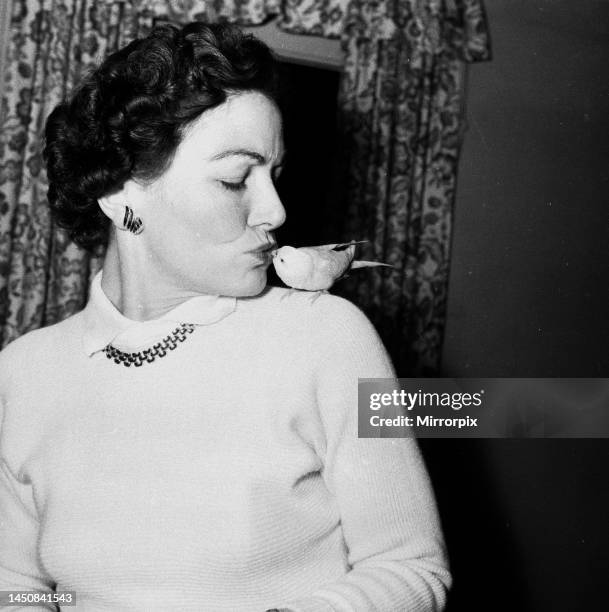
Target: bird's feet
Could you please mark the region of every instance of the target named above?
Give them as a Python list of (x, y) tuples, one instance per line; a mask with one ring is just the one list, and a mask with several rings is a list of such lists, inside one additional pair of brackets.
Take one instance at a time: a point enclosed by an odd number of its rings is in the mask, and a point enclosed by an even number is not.
[(312, 292), (311, 306), (322, 294), (328, 294), (328, 291), (326, 290), (317, 290), (319, 291)]

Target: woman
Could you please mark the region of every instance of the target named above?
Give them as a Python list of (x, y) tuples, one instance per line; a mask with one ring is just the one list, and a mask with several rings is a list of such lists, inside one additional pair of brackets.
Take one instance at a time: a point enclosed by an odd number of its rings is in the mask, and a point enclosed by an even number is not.
[(108, 241), (103, 269), (93, 281), (86, 309), (59, 324), (27, 334), (0, 353), (1, 425), (0, 590), (75, 591), (77, 610), (172, 610), (239, 611), (289, 610), (295, 612), (441, 610), (450, 579), (431, 487), (414, 441), (357, 438), (357, 377), (391, 377), (393, 372), (385, 350), (367, 318), (349, 302), (327, 294), (312, 302), (308, 295), (265, 286), (276, 230), (286, 216), (273, 184), (284, 158), (281, 118), (274, 97), (273, 59), (267, 47), (232, 26), (194, 24), (181, 28), (165, 25), (108, 58), (48, 120), (46, 132), (50, 203), (56, 219), (80, 245), (94, 250)]

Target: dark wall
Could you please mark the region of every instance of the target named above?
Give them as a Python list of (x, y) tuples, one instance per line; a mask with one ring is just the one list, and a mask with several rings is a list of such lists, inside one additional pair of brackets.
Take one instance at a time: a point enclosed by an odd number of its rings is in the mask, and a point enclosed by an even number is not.
[[(336, 71), (291, 63), (281, 62), (280, 67), (280, 81), (279, 102), (282, 113), (286, 154), (284, 168), (277, 184), (278, 191), (286, 210), (286, 223), (275, 233), (279, 245), (305, 246), (337, 242), (338, 230), (333, 225), (332, 203), (333, 175), (336, 163), (337, 100), (340, 74)], [(284, 286), (271, 266), (269, 270), (269, 284)]]
[(604, 440), (427, 440), (420, 442), (435, 489), (450, 559), (454, 582), (446, 612), (576, 612), (590, 610), (609, 610), (609, 592), (605, 586), (609, 568), (607, 553), (609, 549), (607, 467), (609, 463), (609, 444)]
[(284, 139), (286, 151), (286, 160), (283, 172), (278, 182), (278, 190), (286, 211), (286, 222), (276, 233), (279, 244), (302, 246), (321, 244), (328, 237), (330, 242), (337, 242), (337, 230), (327, 227), (330, 215), (333, 172), (335, 168), (337, 99), (340, 74), (335, 71), (288, 63), (280, 63), (280, 102), (284, 123)]
[[(493, 45), (494, 61), (470, 66), (467, 91), (468, 128), (460, 161), (443, 371), (445, 376), (502, 377), (605, 377), (609, 376), (609, 2), (595, 1), (486, 0)], [(609, 568), (609, 496), (608, 492), (609, 440), (423, 440), (422, 444), (435, 485), (456, 581), (447, 612), (479, 610), (544, 611), (609, 610), (609, 593), (604, 585)]]
[(609, 324), (609, 114), (609, 3), (597, 1), (487, 0), (494, 61), (470, 66), (467, 93), (468, 126), (460, 162), (443, 367), (445, 374), (460, 376), (605, 376), (609, 370)]

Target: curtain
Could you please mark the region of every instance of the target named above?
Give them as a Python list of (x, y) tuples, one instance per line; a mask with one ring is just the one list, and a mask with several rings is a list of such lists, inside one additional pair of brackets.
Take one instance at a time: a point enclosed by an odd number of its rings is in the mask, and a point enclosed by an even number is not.
[[(342, 227), (340, 240), (369, 240), (359, 251), (361, 259), (387, 262), (395, 268), (356, 272), (336, 287), (339, 292), (366, 310), (387, 346), (400, 376), (433, 375), (439, 372), (447, 299), (452, 221), (462, 123), (463, 63), (490, 59), (490, 44), (481, 0), (357, 0), (353, 1), (291, 0), (282, 26), (288, 31), (340, 37), (346, 57), (339, 95), (340, 152), (336, 186), (328, 227)], [(335, 233), (329, 242), (339, 241)]]
[[(133, 38), (147, 33), (157, 19), (181, 22), (230, 20), (245, 25), (261, 23), (272, 15), (280, 14), (280, 27), (287, 31), (339, 38), (346, 56), (339, 97), (340, 155), (332, 216), (344, 239), (369, 239), (362, 256), (393, 264), (394, 270), (359, 273), (346, 280), (338, 289), (365, 309), (381, 333), (401, 375), (438, 371), (445, 314), (452, 217), (460, 139), (462, 62), (488, 59), (489, 45), (481, 0), (13, 0), (1, 115), (0, 156), (0, 348), (27, 331), (58, 321), (81, 309), (86, 301), (88, 284), (102, 262), (70, 244), (64, 233), (53, 226), (46, 202), (46, 180), (41, 157), (41, 137), (47, 115), (89, 67)], [(328, 239), (337, 242), (337, 229)]]
[(117, 0), (13, 0), (10, 21), (10, 37), (7, 42), (0, 142), (0, 332), (1, 347), (25, 332), (60, 320), (82, 308), (91, 275), (99, 268), (100, 261), (77, 248), (52, 223), (46, 201), (46, 180), (42, 158), (42, 137), (45, 119), (52, 109), (81, 77), (84, 71), (99, 58), (121, 46), (138, 33), (138, 17), (133, 7)]

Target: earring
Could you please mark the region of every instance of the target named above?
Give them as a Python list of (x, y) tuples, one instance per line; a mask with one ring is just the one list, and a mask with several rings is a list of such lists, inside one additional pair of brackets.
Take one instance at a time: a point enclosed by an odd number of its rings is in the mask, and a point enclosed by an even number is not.
[(123, 222), (123, 229), (127, 230), (136, 235), (140, 234), (143, 230), (143, 222), (141, 218), (134, 216), (133, 210), (129, 206), (125, 206), (125, 214)]

